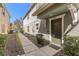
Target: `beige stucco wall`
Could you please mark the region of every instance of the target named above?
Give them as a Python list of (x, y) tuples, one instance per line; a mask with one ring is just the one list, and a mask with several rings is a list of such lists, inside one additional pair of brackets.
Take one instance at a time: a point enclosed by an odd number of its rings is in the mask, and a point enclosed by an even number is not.
[[(3, 34), (7, 34), (9, 29), (9, 15), (6, 9), (5, 9), (1, 7), (0, 8), (0, 33)], [(5, 24), (4, 31), (4, 33), (2, 33), (2, 31), (1, 24)], [(5, 11), (5, 15), (2, 14), (2, 9), (6, 10)]]

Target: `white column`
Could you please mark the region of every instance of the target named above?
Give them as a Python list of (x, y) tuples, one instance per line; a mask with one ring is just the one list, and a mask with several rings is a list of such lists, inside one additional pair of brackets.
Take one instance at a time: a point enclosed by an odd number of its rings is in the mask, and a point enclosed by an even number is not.
[(62, 45), (61, 43), (62, 46), (64, 42), (64, 15), (62, 18), (62, 27), (61, 25), (62, 29), (62, 38), (61, 36), (62, 43), (61, 41)]
[(49, 37), (50, 45), (52, 42), (51, 31), (51, 19), (49, 19)]

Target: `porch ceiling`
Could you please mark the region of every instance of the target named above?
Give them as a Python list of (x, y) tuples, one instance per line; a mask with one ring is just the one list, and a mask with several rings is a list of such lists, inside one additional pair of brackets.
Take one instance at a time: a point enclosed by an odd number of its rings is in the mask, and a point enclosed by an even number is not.
[(47, 18), (52, 16), (52, 17), (60, 14), (68, 11), (67, 5), (69, 4), (65, 3), (57, 3), (59, 4), (54, 4), (56, 5), (52, 6), (40, 14), (39, 13), (38, 18)]

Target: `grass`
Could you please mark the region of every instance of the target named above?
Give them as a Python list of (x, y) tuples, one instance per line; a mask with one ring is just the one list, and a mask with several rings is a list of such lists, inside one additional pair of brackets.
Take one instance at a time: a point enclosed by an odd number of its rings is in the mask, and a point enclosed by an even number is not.
[(18, 49), (17, 47), (18, 51), (19, 56), (20, 55), (24, 54), (24, 52), (22, 44), (18, 35), (18, 31), (16, 34), (15, 32), (16, 40), (17, 44), (18, 42)]
[(0, 35), (0, 56), (3, 56), (5, 52), (5, 48), (7, 37), (7, 35)]
[(21, 47), (22, 47), (22, 44), (18, 35), (18, 33), (15, 33), (17, 42), (18, 42)]

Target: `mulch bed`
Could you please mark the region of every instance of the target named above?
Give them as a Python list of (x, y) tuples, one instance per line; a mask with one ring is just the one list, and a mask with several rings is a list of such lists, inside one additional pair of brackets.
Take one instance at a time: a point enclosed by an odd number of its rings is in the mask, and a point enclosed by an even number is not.
[(54, 55), (55, 56), (64, 56), (64, 50), (61, 50)]
[(45, 40), (44, 39), (44, 44), (42, 45), (38, 44), (37, 41), (36, 37), (32, 35), (26, 33), (26, 34), (23, 35), (26, 36), (30, 41), (31, 39), (31, 43), (32, 41), (36, 46), (40, 48), (45, 46), (49, 44), (49, 41)]

